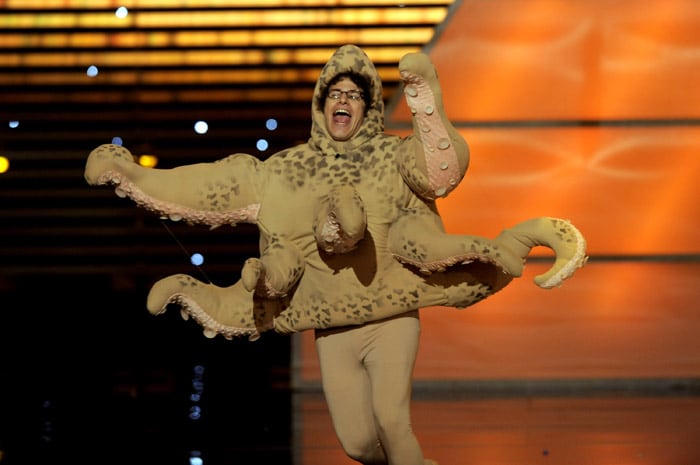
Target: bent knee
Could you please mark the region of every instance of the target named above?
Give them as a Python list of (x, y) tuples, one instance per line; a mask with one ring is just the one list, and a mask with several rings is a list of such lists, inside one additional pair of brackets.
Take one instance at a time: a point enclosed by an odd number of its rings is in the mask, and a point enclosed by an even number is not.
[(341, 437), (341, 444), (346, 455), (350, 458), (361, 463), (375, 463), (381, 451), (381, 447), (377, 439), (372, 440), (368, 439), (361, 441), (356, 440), (352, 441), (344, 440)]

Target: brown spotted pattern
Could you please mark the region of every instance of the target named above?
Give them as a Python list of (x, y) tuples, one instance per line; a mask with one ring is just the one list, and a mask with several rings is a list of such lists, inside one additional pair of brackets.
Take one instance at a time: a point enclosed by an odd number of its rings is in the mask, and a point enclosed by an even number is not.
[[(359, 47), (348, 45), (339, 48), (321, 71), (312, 105), (312, 130), (308, 142), (279, 152), (262, 162), (247, 154), (235, 154), (213, 163), (204, 163), (165, 170), (140, 168), (125, 148), (112, 145), (99, 146), (89, 156), (84, 176), (90, 185), (111, 184), (142, 207), (169, 219), (219, 226), (245, 222), (258, 225), (260, 233), (260, 256), (245, 261), (239, 282), (223, 288), (180, 273), (157, 281), (148, 295), (147, 306), (152, 313), (162, 313), (170, 303), (179, 305), (184, 316), (191, 317), (211, 336), (256, 338), (266, 330), (282, 333), (363, 323), (424, 307), (443, 306), (462, 308), (470, 306), (500, 290), (521, 273), (530, 248), (541, 244), (555, 249), (556, 263), (537, 283), (547, 288), (559, 284), (585, 262), (585, 239), (568, 221), (541, 217), (509, 228), (496, 238), (446, 234), (433, 199), (449, 194), (467, 171), (469, 156), (467, 144), (445, 117), (436, 73), (426, 54), (407, 54), (398, 64), (414, 119), (414, 133), (405, 138), (384, 134), (384, 112), (381, 83), (373, 64)], [(350, 70), (364, 74), (372, 84), (371, 96), (366, 96), (367, 114), (358, 134), (347, 142), (332, 141), (324, 126), (320, 98), (334, 75)]]

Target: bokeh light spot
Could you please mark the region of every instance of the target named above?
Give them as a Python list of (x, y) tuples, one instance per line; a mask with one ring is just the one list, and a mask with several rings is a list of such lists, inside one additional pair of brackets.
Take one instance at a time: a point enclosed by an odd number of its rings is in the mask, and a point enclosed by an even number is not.
[(202, 254), (198, 253), (193, 253), (195, 254), (192, 254), (190, 259), (192, 264), (196, 266), (199, 266), (203, 264), (204, 260), (204, 258)]
[(143, 154), (138, 157), (138, 161), (139, 165), (148, 168), (153, 168), (157, 165), (158, 161), (158, 157), (154, 155)]
[(204, 121), (199, 121), (195, 122), (194, 129), (198, 134), (204, 134), (208, 132), (208, 124)]
[(259, 139), (256, 144), (256, 148), (261, 152), (267, 150), (269, 146), (267, 140), (263, 139)]

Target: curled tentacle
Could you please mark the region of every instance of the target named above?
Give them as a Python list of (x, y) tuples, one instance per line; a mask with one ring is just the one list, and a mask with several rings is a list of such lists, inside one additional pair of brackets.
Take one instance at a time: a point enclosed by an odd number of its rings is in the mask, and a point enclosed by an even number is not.
[(160, 280), (152, 286), (147, 299), (147, 307), (150, 313), (155, 315), (164, 313), (171, 304), (178, 305), (184, 319), (191, 317), (203, 328), (204, 335), (211, 338), (219, 334), (228, 339), (247, 336), (251, 340), (257, 339), (262, 332), (273, 329), (275, 310), (263, 301), (256, 301), (252, 292), (245, 290), (241, 281), (227, 288), (204, 283), (188, 275), (178, 274)]
[(316, 218), (314, 228), (315, 236), (320, 249), (327, 253), (346, 253), (356, 248), (358, 242), (364, 237), (367, 225), (366, 213), (361, 199), (355, 188), (343, 184), (332, 189), (325, 200), (321, 202), (321, 209)]
[(453, 267), (477, 261), (494, 265), (512, 277), (521, 277), (527, 257), (533, 247), (540, 246), (550, 247), (556, 254), (555, 262), (547, 272), (535, 277), (534, 282), (542, 288), (550, 288), (558, 286), (587, 262), (586, 241), (578, 229), (568, 221), (557, 218), (545, 217), (530, 219), (503, 231), (493, 240), (477, 236), (449, 234), (445, 233), (441, 224), (424, 209), (407, 210), (391, 229), (389, 237), (391, 251), (397, 260), (415, 268), (425, 275), (429, 275), (435, 272), (444, 272)]
[(96, 185), (119, 184), (123, 174), (127, 174), (139, 169), (130, 151), (124, 147), (112, 144), (104, 144), (91, 151), (86, 162), (84, 174), (85, 179), (89, 185)]
[(399, 69), (406, 101), (412, 114), (413, 134), (401, 143), (399, 155), (399, 167), (406, 182), (421, 198), (434, 199), (446, 196), (455, 189), (464, 176), (469, 164), (469, 151), (467, 143), (446, 116), (443, 105), (441, 90), (436, 71), (427, 55), (420, 53), (410, 53), (401, 58)]
[(576, 270), (584, 266), (587, 260), (585, 239), (578, 229), (568, 221), (558, 218), (542, 217), (528, 220), (504, 231), (495, 239), (495, 243), (521, 257), (524, 265), (525, 260), (531, 249), (537, 246), (543, 246), (548, 247), (554, 251), (556, 255), (555, 261), (548, 271), (535, 277), (534, 281), (539, 287), (548, 288), (560, 286), (564, 280), (572, 276)]
[(273, 298), (276, 294), (276, 291), (267, 283), (264, 266), (259, 258), (253, 258), (246, 259), (242, 268), (241, 275), (241, 281), (246, 291), (252, 292), (256, 292), (261, 295), (267, 295)]
[(267, 245), (263, 250), (260, 258), (250, 258), (244, 263), (241, 279), (246, 290), (255, 292), (256, 296), (263, 298), (279, 299), (287, 296), (303, 275), (305, 264), (300, 250), (295, 244), (277, 235), (274, 235), (266, 241)]

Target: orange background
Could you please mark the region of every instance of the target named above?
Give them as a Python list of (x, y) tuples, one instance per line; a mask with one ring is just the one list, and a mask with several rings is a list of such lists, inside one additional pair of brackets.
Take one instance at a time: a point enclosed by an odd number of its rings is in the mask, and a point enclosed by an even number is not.
[[(615, 1), (500, 0), (459, 2), (427, 51), (438, 69), (448, 114), (471, 147), (471, 167), (459, 188), (438, 204), (448, 231), (492, 237), (513, 224), (535, 216), (556, 216), (572, 220), (587, 238), (590, 263), (559, 289), (545, 291), (534, 286), (531, 278), (545, 269), (545, 263), (528, 262), (524, 276), (487, 300), (465, 310), (441, 308), (423, 310), (422, 344), (415, 372), (417, 382), (468, 382), (472, 380), (690, 378), (700, 377), (700, 195), (696, 182), (700, 169), (700, 3), (688, 0), (652, 1)], [(319, 375), (311, 332), (295, 336), (294, 369), (297, 387), (318, 385)], [(392, 133), (407, 134), (411, 118), (402, 100), (390, 103), (386, 123)]]

